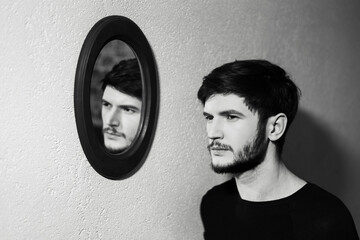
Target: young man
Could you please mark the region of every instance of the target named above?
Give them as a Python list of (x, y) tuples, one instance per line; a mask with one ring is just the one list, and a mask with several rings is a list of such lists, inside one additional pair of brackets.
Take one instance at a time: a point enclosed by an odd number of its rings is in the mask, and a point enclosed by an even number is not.
[(124, 60), (117, 64), (113, 68), (105, 77), (102, 81), (103, 83), (102, 110), (101, 112), (103, 124), (103, 130), (104, 144), (107, 150), (112, 153), (119, 153), (124, 151), (129, 147), (136, 136), (140, 121), (142, 101), (142, 85), (140, 69), (137, 59), (131, 59), (129, 60)]
[(330, 240), (359, 239), (356, 230), (352, 217), (345, 205), (336, 197), (317, 186), (302, 179), (292, 173), (285, 165), (281, 158), (282, 149), (287, 131), (296, 114), (300, 95), (300, 91), (282, 68), (264, 60), (248, 60), (231, 62), (215, 69), (205, 78), (198, 92), (198, 98), (204, 106), (204, 114), (209, 142), (208, 148), (212, 159), (211, 164), (214, 171), (218, 173), (229, 173), (234, 174), (234, 178), (209, 190), (202, 199), (201, 206), (201, 216), (205, 230), (204, 235), (205, 239), (218, 239), (267, 240), (271, 239), (282, 240), (299, 239)]

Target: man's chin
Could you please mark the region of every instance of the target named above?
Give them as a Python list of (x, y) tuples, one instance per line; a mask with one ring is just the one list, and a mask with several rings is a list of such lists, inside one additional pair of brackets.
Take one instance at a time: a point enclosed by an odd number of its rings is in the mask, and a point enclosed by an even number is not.
[(113, 153), (111, 154), (116, 154), (124, 152), (126, 149), (127, 148), (119, 149), (115, 149), (107, 148), (108, 152)]
[(211, 168), (212, 168), (214, 172), (222, 174), (225, 173), (229, 173), (229, 170), (230, 172), (232, 168), (235, 163), (233, 161), (227, 162), (226, 163), (225, 159), (218, 157), (213, 157), (211, 163)]
[(221, 174), (232, 173), (230, 172), (232, 167), (231, 165), (217, 165), (212, 163), (211, 166), (212, 170), (216, 173)]
[(126, 150), (128, 147), (125, 146), (125, 147), (114, 146), (105, 144), (105, 148), (106, 148), (108, 152), (116, 154), (114, 153), (120, 153)]
[(253, 161), (249, 160), (251, 161), (244, 161), (240, 162), (238, 161), (227, 164), (217, 164), (213, 162), (211, 163), (211, 167), (215, 173), (224, 174), (240, 174), (254, 169), (261, 163)]
[(233, 155), (228, 156), (211, 154), (211, 165), (217, 167), (225, 167), (230, 166), (234, 164), (235, 164)]

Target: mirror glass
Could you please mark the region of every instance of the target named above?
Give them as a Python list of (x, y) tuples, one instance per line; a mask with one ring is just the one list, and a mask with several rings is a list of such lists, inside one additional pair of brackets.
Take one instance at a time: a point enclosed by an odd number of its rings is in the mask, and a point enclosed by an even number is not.
[(116, 39), (109, 42), (102, 48), (96, 59), (93, 70), (91, 81), (90, 102), (92, 121), (95, 131), (101, 145), (108, 152), (112, 154), (119, 154), (125, 152), (137, 138), (142, 110), (142, 80), (140, 68), (138, 60), (132, 49), (125, 42)]

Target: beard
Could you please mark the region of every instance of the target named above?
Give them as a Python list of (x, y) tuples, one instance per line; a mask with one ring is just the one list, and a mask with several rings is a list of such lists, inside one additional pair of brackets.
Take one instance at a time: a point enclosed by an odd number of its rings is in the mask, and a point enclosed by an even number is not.
[(222, 147), (227, 148), (234, 153), (234, 161), (231, 163), (223, 166), (219, 165), (214, 165), (212, 161), (211, 165), (212, 169), (217, 173), (222, 173), (241, 174), (250, 170), (254, 169), (261, 164), (264, 160), (268, 145), (269, 140), (266, 137), (266, 124), (259, 124), (258, 130), (254, 140), (251, 142), (246, 144), (241, 151), (235, 153), (231, 147), (226, 145), (218, 144)]
[[(120, 132), (118, 132), (115, 128), (109, 127), (103, 129), (104, 139), (104, 145), (108, 152), (114, 154), (120, 153), (126, 150), (128, 147), (126, 144), (125, 139), (126, 141), (126, 136), (124, 133)], [(118, 140), (107, 140), (105, 135), (106, 133), (111, 134), (112, 134), (117, 137), (118, 137)]]

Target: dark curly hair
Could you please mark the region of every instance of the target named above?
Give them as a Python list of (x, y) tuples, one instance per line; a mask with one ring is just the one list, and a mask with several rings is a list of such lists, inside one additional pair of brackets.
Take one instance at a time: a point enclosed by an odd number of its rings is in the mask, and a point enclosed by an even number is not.
[(107, 85), (109, 85), (122, 92), (129, 95), (138, 98), (140, 101), (142, 97), (142, 85), (140, 67), (137, 59), (130, 59), (126, 60), (123, 60), (114, 66), (110, 72), (108, 72), (102, 80), (102, 90), (104, 91)]

